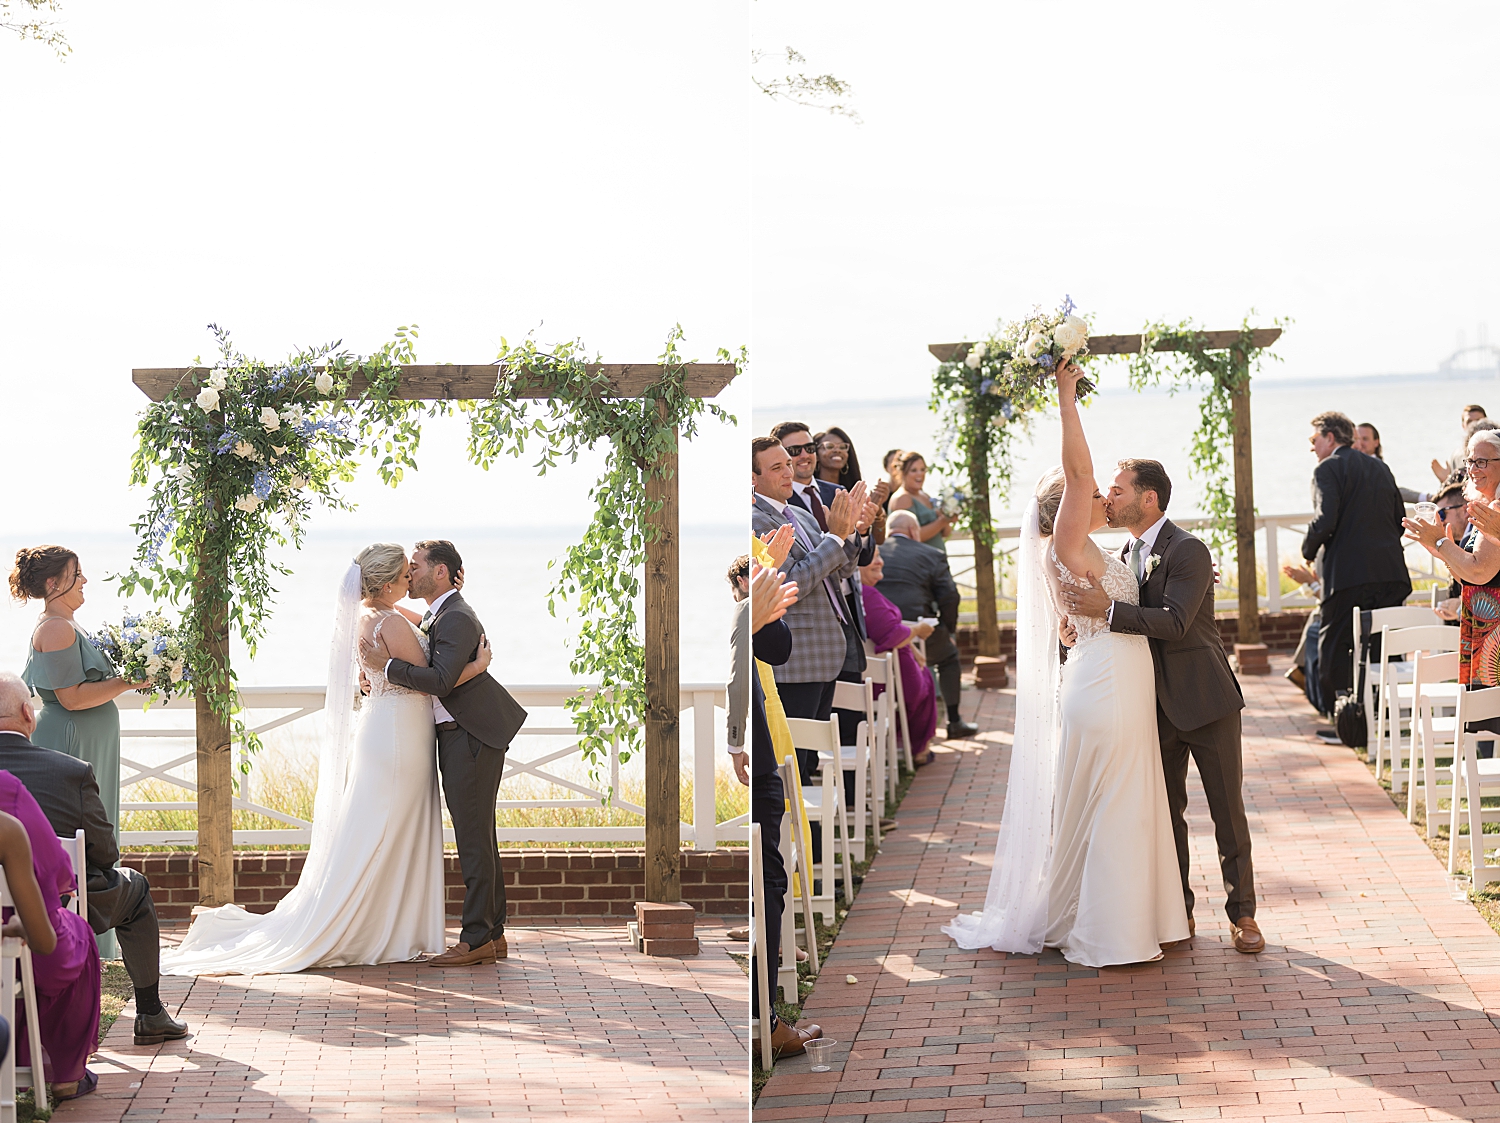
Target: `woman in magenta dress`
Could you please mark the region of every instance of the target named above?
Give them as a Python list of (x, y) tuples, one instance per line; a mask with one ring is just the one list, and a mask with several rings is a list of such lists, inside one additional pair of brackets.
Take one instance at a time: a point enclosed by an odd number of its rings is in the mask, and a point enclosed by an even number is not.
[[(932, 675), (921, 661), (911, 642), (913, 638), (925, 638), (932, 630), (931, 625), (922, 624), (908, 625), (902, 621), (900, 610), (875, 588), (883, 573), (883, 559), (877, 549), (870, 564), (860, 568), (867, 633), (878, 654), (897, 649), (901, 680), (907, 707), (907, 723), (912, 742), (913, 763), (920, 765), (930, 762), (931, 756), (927, 746), (936, 729), (935, 687)], [(877, 696), (884, 688), (876, 685)]]
[[(0, 769), (0, 810), (19, 820), (29, 838), (33, 868), (57, 943), (49, 954), (41, 954), (42, 940), (31, 939), (41, 1038), (45, 1055), (44, 1065), (55, 1099), (70, 1099), (93, 1092), (98, 1078), (84, 1067), (87, 1058), (96, 1048), (100, 1016), (101, 970), (96, 941), (88, 922), (62, 905), (59, 898), (76, 894), (77, 887), (72, 865), (52, 827), (31, 793), (10, 773)], [(18, 1065), (31, 1064), (23, 1005), (18, 1003), (14, 1037)]]

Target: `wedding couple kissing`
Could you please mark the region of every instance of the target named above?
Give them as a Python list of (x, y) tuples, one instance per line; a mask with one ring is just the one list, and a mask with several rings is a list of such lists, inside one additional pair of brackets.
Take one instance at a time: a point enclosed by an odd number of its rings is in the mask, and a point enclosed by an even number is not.
[[(1093, 967), (1150, 961), (1195, 933), (1186, 819), (1188, 758), (1195, 760), (1214, 824), (1232, 940), (1237, 950), (1254, 955), (1266, 946), (1256, 921), (1250, 837), (1242, 799), (1241, 691), (1226, 658), (1214, 615), (1214, 570), (1208, 547), (1165, 517), (1171, 483), (1156, 460), (1124, 460), (1107, 495), (1099, 490), (1075, 398), (1081, 370), (1070, 361), (1057, 370), (1062, 433), (1062, 466), (1044, 475), (1027, 509), (1020, 548), (1017, 602), (1017, 705), (1010, 770), (992, 875), (983, 912), (960, 915), (942, 929), (962, 946), (1028, 954), (1055, 947), (1070, 961)], [(1089, 536), (1106, 526), (1130, 530), (1131, 538), (1119, 555), (1106, 555)], [(1069, 651), (1060, 664), (1059, 638)]]
[[(428, 960), (435, 966), (468, 967), (506, 958), (504, 886), (496, 840), (494, 811), (507, 748), (527, 714), (487, 671), (492, 653), (479, 619), (461, 595), (464, 562), (450, 541), (426, 539), (409, 554), (402, 545), (378, 542), (361, 551), (341, 581), (330, 650), (325, 737), (321, 745), (311, 844), (297, 886), (268, 914), (253, 914), (234, 904), (199, 910), (180, 947), (163, 953), (162, 972), (181, 975), (287, 973), (312, 968)], [(445, 951), (444, 866), (439, 772), (457, 843), (465, 888), (460, 940)], [(428, 603), (421, 616), (397, 603), (407, 597)]]

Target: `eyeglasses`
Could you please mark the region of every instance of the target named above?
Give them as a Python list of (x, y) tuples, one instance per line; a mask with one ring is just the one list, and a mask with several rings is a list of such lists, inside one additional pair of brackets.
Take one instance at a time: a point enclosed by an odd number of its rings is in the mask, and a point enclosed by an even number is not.
[(1451, 506), (1438, 508), (1436, 513), (1440, 521), (1445, 521), (1449, 512), (1456, 511), (1461, 511), (1465, 509), (1465, 505)]
[(783, 444), (783, 448), (789, 456), (796, 457), (802, 455), (811, 454), (816, 451), (816, 445), (811, 442), (795, 445), (787, 444)]
[(1482, 470), (1486, 469), (1489, 464), (1496, 462), (1498, 458), (1471, 458), (1466, 459), (1464, 462), (1465, 468)]
[(819, 446), (822, 451), (839, 452), (848, 452), (850, 448), (849, 444), (841, 442), (830, 442), (826, 441)]

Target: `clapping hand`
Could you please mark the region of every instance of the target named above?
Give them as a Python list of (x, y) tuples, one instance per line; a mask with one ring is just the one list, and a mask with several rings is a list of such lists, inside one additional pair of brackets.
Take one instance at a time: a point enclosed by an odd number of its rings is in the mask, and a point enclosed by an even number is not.
[(786, 610), (797, 600), (798, 588), (796, 582), (785, 581), (785, 575), (778, 570), (762, 567), (753, 558), (750, 563), (750, 593), (752, 634), (785, 615)]
[(774, 567), (779, 569), (786, 561), (795, 537), (795, 530), (793, 524), (789, 522), (780, 526), (774, 531), (761, 536), (760, 540), (766, 548)]
[[(1439, 544), (1445, 536), (1445, 530), (1442, 524), (1421, 519), (1403, 518), (1402, 525), (1407, 531), (1408, 539), (1419, 543), (1431, 553), (1437, 556)], [(1471, 503), (1471, 508), (1480, 505)]]
[[(863, 492), (859, 498), (859, 505), (855, 503), (853, 493), (841, 490), (836, 493), (825, 511), (829, 532), (841, 539), (847, 539), (856, 529), (858, 517), (862, 511), (864, 500)], [(856, 485), (856, 490), (863, 488), (863, 481)]]
[(1480, 500), (1470, 501), (1467, 508), (1468, 518), (1480, 531), (1484, 536), (1494, 541), (1500, 542), (1500, 514), (1491, 503)]
[(1289, 563), (1281, 567), (1282, 573), (1300, 585), (1313, 585), (1317, 580), (1317, 576), (1312, 570), (1304, 566)]
[(891, 485), (889, 480), (880, 480), (870, 492), (870, 500), (882, 509), (891, 492)]

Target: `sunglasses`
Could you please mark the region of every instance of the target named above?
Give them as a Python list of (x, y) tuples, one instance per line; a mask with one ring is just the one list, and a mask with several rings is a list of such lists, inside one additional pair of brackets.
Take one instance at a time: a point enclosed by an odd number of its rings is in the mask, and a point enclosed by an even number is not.
[(783, 444), (783, 448), (788, 455), (794, 457), (802, 455), (813, 454), (816, 450), (816, 445), (811, 442), (795, 445), (789, 444)]
[(1455, 511), (1462, 511), (1466, 509), (1464, 505), (1437, 508), (1438, 509), (1436, 513), (1440, 521), (1445, 521), (1449, 513)]

